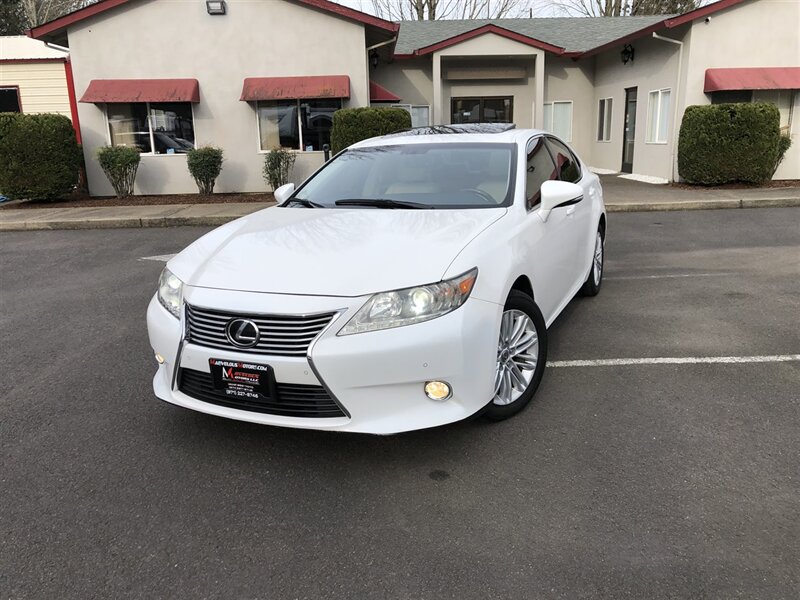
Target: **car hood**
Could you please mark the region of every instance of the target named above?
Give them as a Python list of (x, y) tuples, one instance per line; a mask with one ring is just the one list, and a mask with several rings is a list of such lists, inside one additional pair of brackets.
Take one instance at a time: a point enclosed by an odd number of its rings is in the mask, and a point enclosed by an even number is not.
[(452, 261), (468, 243), (507, 212), (506, 208), (462, 210), (321, 209), (272, 207), (227, 224), (202, 237), (168, 262), (169, 269), (187, 284), (193, 286), (246, 291), (293, 294), (339, 296), (356, 296), (439, 281)]

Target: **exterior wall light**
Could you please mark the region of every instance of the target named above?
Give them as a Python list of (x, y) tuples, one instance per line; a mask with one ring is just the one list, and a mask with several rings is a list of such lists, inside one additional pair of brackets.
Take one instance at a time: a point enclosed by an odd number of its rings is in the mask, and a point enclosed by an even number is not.
[(629, 61), (633, 63), (635, 53), (634, 48), (630, 44), (626, 44), (623, 48), (621, 52), (621, 59), (623, 64), (627, 64)]
[(226, 15), (226, 4), (225, 0), (206, 0), (207, 11), (209, 15)]
[(370, 62), (373, 68), (377, 68), (377, 67), (379, 63), (379, 56), (378, 51), (374, 49), (370, 51), (369, 56)]

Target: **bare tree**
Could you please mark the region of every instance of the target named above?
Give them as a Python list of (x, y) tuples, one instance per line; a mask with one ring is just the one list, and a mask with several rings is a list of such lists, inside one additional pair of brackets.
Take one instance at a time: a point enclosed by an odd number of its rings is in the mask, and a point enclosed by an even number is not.
[(383, 18), (396, 21), (411, 20), (470, 19), (485, 18), (498, 18), (528, 16), (533, 5), (533, 0), (371, 0), (373, 13)]
[(615, 16), (654, 15), (663, 14), (678, 14), (691, 11), (709, 2), (706, 0), (552, 0), (552, 4), (563, 13), (574, 16), (588, 16), (592, 17)]
[(64, 15), (94, 2), (96, 0), (20, 0), (25, 19), (28, 27), (35, 27)]
[(20, 0), (0, 0), (0, 36), (20, 35), (24, 33), (25, 27), (25, 19)]

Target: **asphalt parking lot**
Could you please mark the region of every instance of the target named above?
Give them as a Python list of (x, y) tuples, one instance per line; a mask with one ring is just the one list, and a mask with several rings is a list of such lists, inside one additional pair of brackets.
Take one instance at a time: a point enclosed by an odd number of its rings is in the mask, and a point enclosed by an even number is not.
[[(389, 438), (290, 430), (226, 421), (157, 402), (150, 387), (154, 364), (146, 335), (144, 313), (163, 263), (140, 258), (173, 253), (206, 231), (196, 228), (0, 233), (0, 457), (0, 598), (8, 598), (736, 598), (797, 598), (800, 590), (800, 372), (800, 278), (800, 208), (611, 214), (605, 284), (597, 299), (575, 299), (550, 330), (550, 367), (534, 403), (515, 419), (496, 424), (478, 420)], [(599, 360), (749, 356), (761, 362), (607, 365)], [(572, 360), (588, 360), (588, 366), (565, 366)]]

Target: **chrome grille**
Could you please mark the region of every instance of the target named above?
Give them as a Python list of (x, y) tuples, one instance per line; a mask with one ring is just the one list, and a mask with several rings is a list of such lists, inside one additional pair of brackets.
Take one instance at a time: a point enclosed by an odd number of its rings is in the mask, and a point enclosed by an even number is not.
[[(294, 315), (259, 315), (237, 314), (186, 305), (186, 328), (187, 338), (190, 342), (204, 347), (233, 350), (238, 353), (275, 355), (280, 356), (305, 356), (311, 342), (330, 322), (335, 313), (331, 312), (300, 316)], [(257, 326), (260, 334), (259, 342), (253, 348), (240, 348), (231, 344), (226, 335), (226, 327), (230, 320), (240, 318), (252, 320)]]

